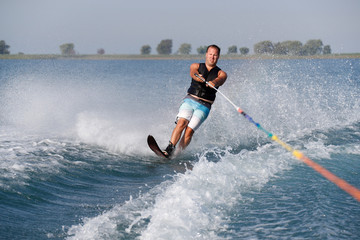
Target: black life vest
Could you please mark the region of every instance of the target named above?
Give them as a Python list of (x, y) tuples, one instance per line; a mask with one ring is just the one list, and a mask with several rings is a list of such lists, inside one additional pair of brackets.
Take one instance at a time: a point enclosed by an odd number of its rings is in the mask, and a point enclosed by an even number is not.
[[(211, 87), (207, 87), (205, 82), (199, 82), (193, 79), (192, 79), (190, 88), (188, 90), (188, 94), (191, 94), (207, 100), (214, 101), (216, 96), (216, 90)], [(220, 68), (216, 66), (209, 71), (207, 69), (205, 63), (201, 63), (200, 62), (198, 72), (204, 77), (207, 82), (211, 81), (217, 78), (218, 77), (218, 73), (221, 69)], [(217, 86), (216, 89), (218, 88)]]

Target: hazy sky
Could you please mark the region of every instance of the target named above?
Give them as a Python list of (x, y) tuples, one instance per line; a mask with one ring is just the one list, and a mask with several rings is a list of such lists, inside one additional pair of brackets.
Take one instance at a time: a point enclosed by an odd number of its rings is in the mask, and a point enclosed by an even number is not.
[(279, 42), (287, 40), (298, 40), (304, 43), (310, 39), (321, 39), (324, 45), (330, 45), (333, 53), (348, 53), (355, 52), (360, 53), (360, 0), (218, 0), (64, 0), (0, 0), (0, 40), (5, 40), (7, 44), (11, 46), (9, 50), (13, 55), (22, 52), (27, 54), (40, 53), (60, 53), (59, 46), (64, 43), (74, 43), (76, 52), (83, 54), (96, 54), (98, 48), (103, 48), (107, 54), (139, 54), (141, 46), (149, 44), (152, 48), (152, 53), (156, 54), (156, 48), (162, 39), (173, 39), (173, 53), (177, 50), (182, 43), (190, 43), (195, 54), (197, 47), (214, 43), (219, 45), (226, 53), (229, 46), (248, 47), (252, 53), (254, 44), (264, 40)]

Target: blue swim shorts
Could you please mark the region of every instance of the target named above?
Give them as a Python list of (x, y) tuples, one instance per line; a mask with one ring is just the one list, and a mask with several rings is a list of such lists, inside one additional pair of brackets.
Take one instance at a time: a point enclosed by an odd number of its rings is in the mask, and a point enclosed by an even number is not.
[(210, 112), (211, 106), (211, 104), (205, 104), (190, 96), (187, 96), (183, 101), (179, 109), (179, 114), (178, 112), (177, 118), (183, 118), (189, 121), (188, 127), (189, 127), (195, 131), (199, 128), (201, 124), (205, 121), (208, 116)]

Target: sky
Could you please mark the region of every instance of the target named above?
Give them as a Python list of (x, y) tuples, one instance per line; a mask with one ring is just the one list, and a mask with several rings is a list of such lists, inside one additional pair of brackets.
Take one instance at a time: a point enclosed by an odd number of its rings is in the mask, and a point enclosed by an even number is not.
[(74, 43), (76, 52), (80, 54), (96, 54), (98, 49), (103, 48), (106, 54), (139, 54), (142, 45), (150, 45), (152, 49), (152, 54), (157, 54), (156, 48), (162, 39), (173, 39), (173, 54), (184, 43), (191, 44), (194, 55), (198, 47), (211, 44), (218, 44), (225, 53), (230, 46), (248, 47), (252, 54), (254, 44), (268, 39), (274, 43), (289, 40), (298, 40), (304, 44), (311, 39), (321, 39), (324, 45), (330, 45), (333, 53), (360, 53), (360, 0), (220, 0), (69, 0), (0, 0), (0, 40), (5, 40), (6, 44), (10, 46), (10, 54), (17, 54), (21, 52), (27, 54), (60, 54), (60, 45), (66, 43)]

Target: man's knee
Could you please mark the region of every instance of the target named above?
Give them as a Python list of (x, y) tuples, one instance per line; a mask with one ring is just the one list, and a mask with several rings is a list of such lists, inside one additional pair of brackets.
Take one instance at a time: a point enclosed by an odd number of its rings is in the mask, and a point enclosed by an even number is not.
[(179, 127), (183, 129), (188, 125), (189, 121), (183, 118), (179, 118), (177, 121), (177, 127)]

